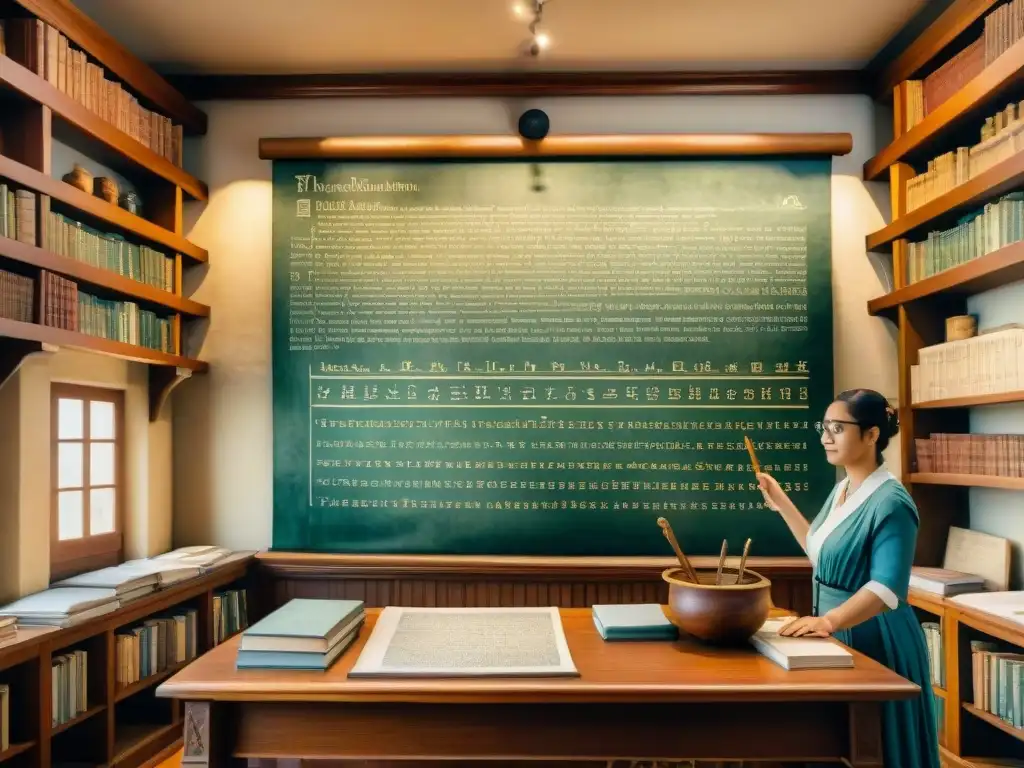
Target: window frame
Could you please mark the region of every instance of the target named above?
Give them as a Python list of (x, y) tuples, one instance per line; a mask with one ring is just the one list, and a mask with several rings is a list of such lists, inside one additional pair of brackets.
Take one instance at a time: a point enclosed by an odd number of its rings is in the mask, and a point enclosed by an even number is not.
[[(50, 550), (50, 581), (121, 563), (123, 557), (123, 522), (125, 518), (125, 436), (124, 391), (120, 389), (52, 382), (50, 388), (51, 409)], [(74, 399), (83, 401), (82, 438), (68, 439), (63, 442), (80, 442), (83, 447), (82, 465), (83, 519), (83, 537), (77, 539), (59, 540), (59, 444), (59, 403), (60, 399)], [(89, 435), (91, 402), (112, 402), (114, 409), (114, 476), (113, 481), (115, 510), (113, 533), (89, 534), (90, 516), (90, 446), (92, 442)]]

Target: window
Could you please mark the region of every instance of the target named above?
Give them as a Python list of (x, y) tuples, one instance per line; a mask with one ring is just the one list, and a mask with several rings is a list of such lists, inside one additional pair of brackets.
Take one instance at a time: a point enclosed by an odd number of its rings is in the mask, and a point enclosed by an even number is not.
[(123, 453), (123, 420), (124, 396), (122, 391), (60, 384), (53, 384), (51, 388), (52, 482), (51, 547), (51, 580), (119, 563), (122, 555)]

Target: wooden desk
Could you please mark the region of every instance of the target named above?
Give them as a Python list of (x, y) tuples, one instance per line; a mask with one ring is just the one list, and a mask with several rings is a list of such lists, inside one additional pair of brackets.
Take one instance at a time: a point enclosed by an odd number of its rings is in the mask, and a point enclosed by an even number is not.
[(918, 695), (918, 687), (859, 653), (853, 669), (787, 672), (750, 649), (716, 650), (691, 642), (604, 642), (596, 632), (588, 609), (562, 609), (567, 642), (581, 677), (554, 679), (407, 680), (346, 679), (379, 613), (368, 608), (367, 623), (355, 644), (326, 673), (235, 669), (238, 637), (217, 647), (159, 686), (157, 695), (186, 700), (184, 763), (217, 768), (235, 758), (456, 759), (479, 761), (490, 759), (595, 760), (618, 758), (725, 760), (751, 759), (847, 761), (856, 768), (881, 767), (880, 702)]

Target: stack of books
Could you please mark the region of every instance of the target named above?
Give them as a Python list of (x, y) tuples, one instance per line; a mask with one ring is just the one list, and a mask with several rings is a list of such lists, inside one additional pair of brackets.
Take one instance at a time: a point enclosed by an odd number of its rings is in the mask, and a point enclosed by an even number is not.
[(17, 629), (17, 619), (12, 616), (0, 616), (0, 644), (3, 644), (7, 640), (12, 638), (16, 635)]
[(114, 589), (86, 587), (54, 587), (25, 597), (0, 608), (0, 617), (14, 617), (22, 626), (51, 626), (61, 628), (70, 627), (117, 610), (120, 604)]
[(236, 664), (238, 669), (293, 669), (326, 670), (356, 638), (365, 618), (364, 601), (348, 600), (296, 599), (292, 600), (242, 632)]
[(768, 619), (757, 633), (750, 638), (750, 642), (761, 654), (787, 670), (837, 668), (849, 668), (854, 666), (853, 657), (850, 651), (831, 638), (815, 637), (793, 637), (780, 635), (779, 630), (793, 619), (790, 618)]
[(80, 574), (57, 582), (51, 586), (57, 588), (82, 587), (108, 589), (113, 591), (121, 605), (157, 591), (159, 579), (157, 574), (140, 572), (124, 566), (120, 565)]
[(981, 576), (943, 568), (937, 568), (914, 566), (910, 577), (909, 586), (916, 589), (938, 595), (948, 596), (985, 591), (985, 579)]
[(592, 617), (597, 630), (605, 641), (634, 640), (675, 640), (678, 636), (678, 629), (668, 620), (660, 606), (656, 604), (594, 604), (592, 608)]

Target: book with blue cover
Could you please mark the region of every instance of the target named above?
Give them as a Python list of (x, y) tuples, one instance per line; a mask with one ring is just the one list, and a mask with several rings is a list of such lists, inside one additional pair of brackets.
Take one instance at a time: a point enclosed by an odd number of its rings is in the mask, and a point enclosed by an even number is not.
[(354, 627), (362, 623), (364, 616), (364, 602), (359, 600), (297, 599), (291, 600), (242, 632), (240, 652), (254, 651), (284, 653), (327, 654)]
[(360, 612), (356, 622), (348, 622), (346, 631), (337, 637), (330, 648), (324, 653), (293, 651), (256, 650), (239, 650), (237, 656), (236, 669), (284, 669), (325, 671), (355, 640), (363, 623), (363, 616)]
[(660, 604), (602, 604), (592, 606), (592, 613), (594, 624), (602, 638), (607, 641), (622, 640), (675, 640), (678, 636), (678, 629), (666, 617)]

